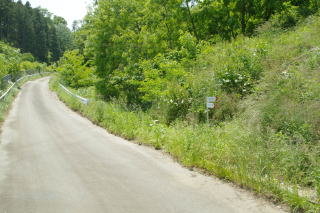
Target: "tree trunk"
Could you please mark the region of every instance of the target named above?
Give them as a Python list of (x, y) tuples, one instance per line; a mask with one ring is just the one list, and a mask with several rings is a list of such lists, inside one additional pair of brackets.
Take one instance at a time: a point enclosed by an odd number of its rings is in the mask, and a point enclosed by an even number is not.
[(189, 4), (190, 1), (188, 0), (186, 2), (187, 7), (190, 20), (194, 34), (198, 42), (199, 40), (199, 39), (196, 27), (194, 21), (193, 17), (191, 13), (191, 10)]

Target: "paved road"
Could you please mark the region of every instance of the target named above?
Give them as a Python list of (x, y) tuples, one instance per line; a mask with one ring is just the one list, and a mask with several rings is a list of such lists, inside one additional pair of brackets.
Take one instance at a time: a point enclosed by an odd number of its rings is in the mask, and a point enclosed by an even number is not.
[(0, 213), (167, 213), (227, 213), (238, 212), (248, 213), (253, 212), (264, 213), (282, 212), (277, 208), (264, 201), (256, 199), (248, 193), (234, 188), (230, 185), (211, 177), (207, 177), (181, 167), (167, 156), (158, 151), (131, 143), (110, 134), (70, 110), (57, 99), (56, 95), (48, 90), (48, 78), (43, 78), (26, 84), (15, 101), (8, 117), (2, 128), (0, 151)]

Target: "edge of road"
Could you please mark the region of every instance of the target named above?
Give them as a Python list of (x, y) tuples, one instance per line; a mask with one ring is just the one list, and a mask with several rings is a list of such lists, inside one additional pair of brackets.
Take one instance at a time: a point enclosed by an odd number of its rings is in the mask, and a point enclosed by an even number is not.
[[(75, 113), (76, 113), (83, 118), (88, 120), (89, 122), (98, 127), (101, 128), (109, 134), (111, 134), (117, 137), (121, 138), (129, 143), (131, 143), (151, 149), (156, 151), (160, 151), (161, 153), (180, 165), (182, 167), (205, 176), (211, 177), (221, 181), (226, 184), (230, 185), (230, 186), (239, 190), (244, 191), (250, 194), (252, 197), (267, 203), (285, 212), (290, 212), (290, 210), (289, 206), (284, 203), (280, 202), (267, 195), (260, 194), (249, 188), (228, 180), (220, 178), (204, 169), (202, 169), (195, 167), (189, 167), (182, 164), (178, 159), (166, 152), (160, 149), (160, 150), (150, 144), (148, 144), (142, 143), (136, 140), (129, 140), (122, 137), (109, 131), (109, 130), (95, 122), (89, 117), (85, 115), (78, 110), (73, 109), (71, 105), (66, 102), (59, 96), (58, 92), (53, 89), (50, 84), (53, 79), (52, 77), (49, 81), (49, 90), (55, 95), (58, 100), (62, 103), (70, 110)], [(86, 105), (75, 97), (71, 96), (79, 102), (79, 104)], [(67, 94), (65, 90), (63, 91)]]
[[(41, 73), (37, 75), (28, 75), (24, 76), (18, 80), (8, 87), (5, 93), (1, 95), (0, 104), (0, 134), (2, 131), (2, 126), (8, 114), (11, 109), (12, 104), (21, 90), (21, 89), (27, 82), (36, 80), (41, 78), (50, 77), (51, 77), (52, 73)], [(0, 143), (1, 145), (1, 140)]]

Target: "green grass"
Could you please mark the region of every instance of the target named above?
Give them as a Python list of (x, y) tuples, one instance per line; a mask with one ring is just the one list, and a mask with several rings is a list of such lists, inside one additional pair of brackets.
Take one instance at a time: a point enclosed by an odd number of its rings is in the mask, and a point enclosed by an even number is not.
[[(209, 124), (194, 122), (195, 113), (191, 112), (184, 118), (167, 125), (164, 113), (167, 108), (152, 108), (146, 112), (138, 111), (130, 111), (118, 101), (106, 102), (98, 98), (93, 87), (78, 89), (73, 91), (85, 97), (91, 98), (90, 105), (84, 105), (66, 93), (57, 85), (57, 77), (50, 82), (51, 87), (68, 106), (84, 115), (95, 123), (124, 138), (155, 147), (169, 153), (182, 164), (188, 167), (196, 167), (219, 177), (233, 182), (241, 186), (252, 190), (277, 202), (284, 203), (291, 207), (292, 212), (320, 212), (320, 17), (314, 16), (290, 31), (265, 33), (253, 38), (239, 38), (229, 43), (219, 43), (213, 46), (208, 46), (203, 49), (197, 60), (190, 68), (191, 75), (189, 84), (194, 95), (194, 108), (198, 108), (197, 103), (203, 104), (203, 96), (202, 91), (211, 91), (220, 97), (219, 105), (213, 113), (214, 120)], [(237, 85), (222, 84), (219, 91), (216, 81), (211, 79), (216, 77), (221, 79), (234, 78), (230, 73), (240, 73), (247, 78), (246, 82), (251, 86), (243, 87), (241, 80)], [(222, 89), (227, 87), (230, 91)]]
[(92, 99), (88, 105), (84, 105), (61, 89), (57, 83), (57, 79), (53, 79), (50, 84), (52, 89), (57, 92), (61, 100), (74, 110), (79, 112), (97, 124), (107, 129), (111, 132), (124, 138), (148, 145), (154, 146), (157, 149), (161, 149), (170, 154), (181, 163), (188, 167), (196, 167), (204, 170), (221, 178), (232, 181), (243, 187), (251, 189), (260, 194), (265, 195), (275, 201), (288, 203), (294, 212), (304, 211), (315, 212), (319, 211), (319, 205), (310, 202), (307, 197), (298, 196), (298, 191), (289, 189), (297, 187), (297, 185), (284, 185), (282, 181), (271, 175), (271, 172), (277, 164), (286, 154), (296, 152), (282, 143), (280, 135), (277, 139), (280, 143), (268, 144), (269, 148), (263, 141), (264, 139), (256, 135), (254, 131), (249, 129), (239, 121), (235, 121), (227, 124), (221, 127), (215, 127), (205, 124), (194, 126), (185, 125), (182, 121), (170, 126), (160, 124), (153, 120), (147, 113), (139, 112), (131, 112), (124, 109), (119, 105), (98, 100)]

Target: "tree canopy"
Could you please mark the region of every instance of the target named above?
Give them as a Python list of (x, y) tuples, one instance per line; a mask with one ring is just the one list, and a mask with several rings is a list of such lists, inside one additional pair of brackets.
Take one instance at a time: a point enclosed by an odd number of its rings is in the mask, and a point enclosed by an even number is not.
[[(129, 102), (144, 106), (146, 100), (150, 101), (154, 95), (147, 93), (157, 93), (154, 80), (167, 79), (163, 82), (176, 80), (181, 81), (175, 87), (184, 85), (182, 76), (186, 77), (186, 66), (196, 58), (198, 53), (204, 46), (213, 44), (223, 40), (232, 40), (239, 35), (250, 36), (254, 35), (258, 26), (273, 18), (280, 27), (289, 27), (295, 25), (298, 20), (316, 12), (320, 5), (317, 0), (298, 1), (294, 0), (130, 0), (101, 0), (96, 2), (92, 11), (86, 17), (81, 28), (77, 30), (78, 40), (80, 51), (84, 53), (88, 60), (94, 60), (100, 80), (97, 86), (101, 93), (107, 98), (123, 96)], [(162, 95), (166, 86), (161, 85), (161, 91)], [(257, 77), (251, 75), (251, 80)]]
[(72, 36), (70, 31), (67, 26), (67, 22), (61, 17), (53, 16), (50, 12), (45, 9), (39, 8), (32, 8), (30, 3), (27, 1), (24, 5), (20, 0), (16, 2), (12, 0), (0, 0), (0, 40), (5, 41), (22, 50), (22, 52), (30, 52), (39, 60), (43, 62), (48, 62), (57, 61), (62, 55), (64, 51), (71, 48), (72, 44)]

